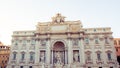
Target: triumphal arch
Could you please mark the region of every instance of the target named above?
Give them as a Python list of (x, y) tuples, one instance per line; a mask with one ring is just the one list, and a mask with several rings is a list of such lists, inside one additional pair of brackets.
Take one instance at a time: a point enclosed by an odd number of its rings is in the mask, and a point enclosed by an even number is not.
[(67, 18), (63, 16), (59, 13), (55, 15), (57, 16), (52, 17), (52, 21), (48, 22), (38, 22), (38, 24), (36, 26), (36, 30), (24, 31), (14, 31), (12, 37), (12, 41), (11, 52), (8, 65), (7, 68), (117, 68), (118, 65), (117, 60), (115, 53), (115, 50), (113, 42), (112, 32), (110, 27), (98, 28), (83, 28), (83, 26), (80, 20), (74, 21), (66, 21), (65, 18)]

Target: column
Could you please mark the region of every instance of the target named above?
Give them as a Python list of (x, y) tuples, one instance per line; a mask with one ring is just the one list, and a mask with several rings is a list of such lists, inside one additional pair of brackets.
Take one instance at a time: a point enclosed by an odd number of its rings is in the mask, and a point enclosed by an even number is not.
[(84, 50), (83, 39), (81, 37), (80, 42), (80, 62), (83, 64), (85, 64), (85, 55), (84, 52), (85, 54)]
[(39, 46), (39, 40), (37, 38), (35, 46), (35, 63), (39, 63), (39, 48), (40, 44)]
[(46, 60), (47, 64), (50, 64), (50, 52), (51, 54), (50, 49), (50, 39), (47, 39), (47, 43), (46, 47), (47, 45), (46, 54)]
[[(105, 57), (107, 57), (105, 50), (105, 41), (103, 39), (100, 44), (101, 50), (102, 50), (101, 57), (102, 61), (104, 61), (104, 64), (107, 64), (107, 59), (109, 59)], [(100, 42), (100, 41), (99, 40), (99, 42)], [(101, 47), (101, 45), (102, 45), (102, 46)]]
[(65, 50), (65, 64), (67, 64), (67, 58), (68, 60), (67, 55), (67, 50)]
[(52, 55), (51, 57), (52, 61), (51, 59), (53, 65), (53, 50), (51, 50)]
[[(93, 64), (96, 64), (96, 54), (95, 49), (95, 45), (93, 45), (95, 44), (91, 45), (92, 50), (90, 51), (92, 51), (91, 56), (91, 58), (93, 62)], [(92, 41), (92, 43), (93, 43), (93, 42)]]
[(71, 64), (73, 59), (73, 52), (71, 48), (71, 39), (69, 37), (68, 42), (68, 47), (69, 45), (68, 50), (68, 63)]

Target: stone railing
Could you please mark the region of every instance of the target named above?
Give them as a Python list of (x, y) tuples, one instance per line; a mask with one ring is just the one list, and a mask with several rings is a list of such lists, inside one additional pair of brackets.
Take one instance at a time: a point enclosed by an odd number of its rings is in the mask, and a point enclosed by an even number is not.
[(110, 64), (115, 64), (116, 61), (113, 59), (109, 60), (107, 60), (107, 63)]
[(96, 63), (99, 64), (103, 64), (105, 62), (102, 60), (96, 60)]
[(34, 60), (28, 60), (30, 61), (28, 62), (33, 64), (34, 62)]
[(11, 63), (17, 63), (17, 60), (11, 60)]
[(93, 64), (93, 61), (91, 60), (86, 60), (86, 64)]
[(25, 63), (25, 60), (20, 60), (20, 63)]

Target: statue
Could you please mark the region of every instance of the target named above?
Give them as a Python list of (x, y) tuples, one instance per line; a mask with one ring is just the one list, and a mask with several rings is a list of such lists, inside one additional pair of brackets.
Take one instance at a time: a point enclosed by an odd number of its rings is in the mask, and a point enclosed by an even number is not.
[(57, 52), (56, 55), (56, 59), (58, 64), (61, 63), (61, 56), (60, 52)]
[(58, 15), (57, 13), (55, 17), (52, 17), (52, 22), (59, 23), (64, 22), (64, 18), (66, 17), (62, 16), (61, 15), (59, 12)]
[(78, 62), (78, 58), (79, 56), (78, 52), (75, 52), (74, 57), (74, 61), (77, 62)]
[(44, 62), (44, 57), (45, 59), (44, 52), (41, 52), (41, 55), (40, 60), (43, 64)]

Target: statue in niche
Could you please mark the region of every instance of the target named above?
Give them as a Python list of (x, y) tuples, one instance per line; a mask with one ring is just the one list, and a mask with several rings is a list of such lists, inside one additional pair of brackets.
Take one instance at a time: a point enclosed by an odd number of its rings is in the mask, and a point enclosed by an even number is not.
[(75, 62), (78, 62), (79, 56), (78, 52), (74, 52), (74, 56), (73, 57)]
[(57, 62), (55, 63), (59, 64), (62, 63), (61, 59), (61, 55), (60, 52), (57, 52), (56, 55), (56, 60)]
[(44, 63), (45, 59), (45, 57), (44, 52), (41, 52), (40, 61), (40, 62)]

